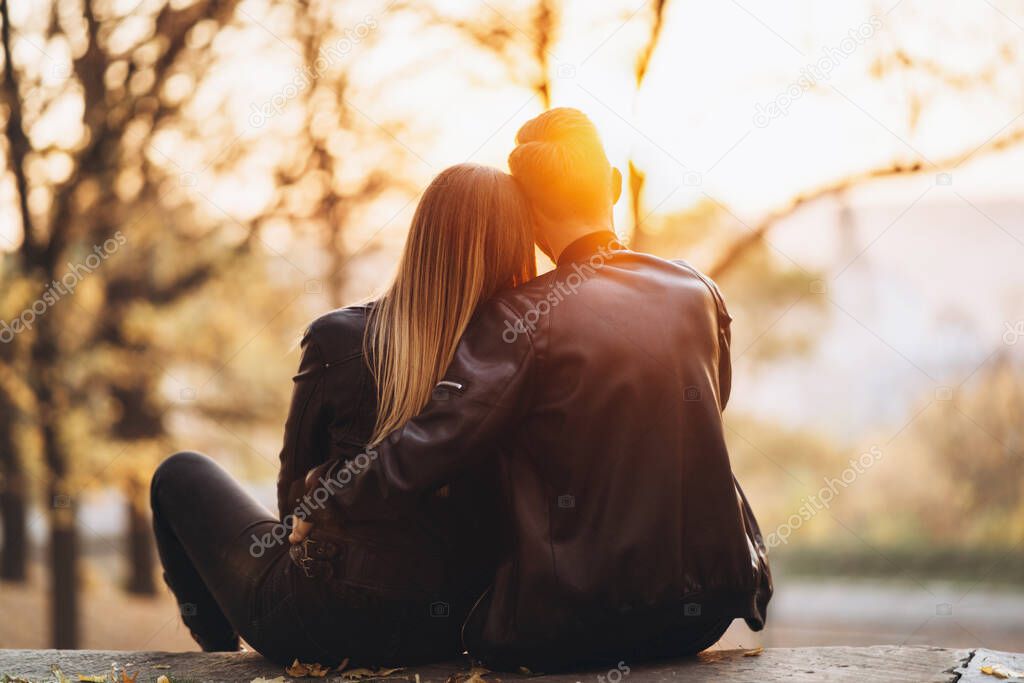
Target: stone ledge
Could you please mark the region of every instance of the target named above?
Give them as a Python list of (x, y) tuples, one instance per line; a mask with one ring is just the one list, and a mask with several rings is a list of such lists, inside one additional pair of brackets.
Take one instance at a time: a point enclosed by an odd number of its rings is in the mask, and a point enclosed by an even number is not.
[[(998, 680), (981, 673), (980, 666), (996, 664), (1018, 671), (1024, 670), (1024, 655), (983, 650), (966, 650), (928, 647), (875, 646), (858, 647), (776, 648), (749, 657), (744, 650), (711, 651), (690, 659), (632, 664), (627, 662), (630, 672), (619, 677), (606, 670), (532, 677), (503, 673), (487, 674), (486, 680), (539, 678), (548, 683), (618, 683), (622, 681), (659, 683), (672, 680), (765, 683), (783, 681), (790, 683), (833, 681), (856, 683), (933, 683), (993, 681)], [(257, 678), (274, 679), (285, 675), (283, 670), (252, 653), (223, 654), (147, 652), (28, 650), (0, 650), (0, 681), (4, 674), (36, 681), (55, 680), (50, 668), (56, 665), (76, 683), (79, 675), (101, 675), (109, 671), (113, 662), (139, 673), (136, 683), (149, 683), (166, 674), (172, 681), (235, 681), (248, 683)], [(444, 682), (453, 674), (469, 671), (469, 663), (464, 660), (407, 669), (390, 676), (388, 680), (419, 683)], [(342, 681), (338, 674), (322, 679), (307, 678), (302, 680)]]

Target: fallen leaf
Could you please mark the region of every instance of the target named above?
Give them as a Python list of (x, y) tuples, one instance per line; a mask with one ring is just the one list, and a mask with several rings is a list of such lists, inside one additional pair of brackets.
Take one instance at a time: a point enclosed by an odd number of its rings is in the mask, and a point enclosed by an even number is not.
[(107, 675), (87, 675), (79, 674), (78, 680), (81, 682), (90, 683), (107, 683)]
[(171, 665), (163, 664), (156, 664), (158, 665), (153, 665), (152, 669), (158, 669), (163, 670), (172, 668), (169, 666)]
[(306, 670), (305, 665), (303, 664), (296, 658), (291, 665), (285, 668), (285, 673), (291, 676), (305, 676)]
[(706, 664), (712, 664), (720, 662), (725, 659), (725, 655), (723, 655), (721, 650), (705, 650), (697, 655), (699, 662)]
[(324, 666), (318, 663), (305, 663), (301, 662), (296, 658), (291, 665), (284, 670), (289, 676), (296, 677), (302, 677), (306, 676), (317, 677), (324, 677), (330, 672), (330, 668)]
[(156, 683), (171, 683), (166, 675), (160, 675), (157, 679)]
[(58, 665), (52, 665), (51, 670), (54, 675), (59, 683), (71, 683), (71, 679), (66, 676)]
[(286, 679), (282, 676), (271, 679), (267, 679), (260, 677), (252, 680), (250, 683), (286, 683)]
[(757, 647), (757, 648), (747, 651), (744, 654), (745, 657), (750, 657), (757, 656), (761, 655), (764, 651), (764, 647)]
[(474, 667), (468, 672), (458, 672), (450, 675), (445, 683), (500, 683), (500, 679), (496, 678), (485, 679), (483, 676), (494, 673), (483, 667)]
[(375, 671), (370, 669), (362, 668), (356, 668), (341, 673), (342, 680), (357, 680), (369, 678), (383, 678), (395, 673), (402, 671), (401, 667), (391, 669), (383, 668)]
[(324, 677), (330, 672), (330, 668), (321, 665), (317, 663), (309, 664), (307, 666), (310, 676), (317, 677)]
[(123, 669), (121, 673), (121, 679), (120, 683), (136, 683), (136, 679), (138, 675), (138, 671), (133, 675), (128, 675), (127, 669)]
[(982, 666), (980, 670), (984, 674), (992, 676), (1001, 679), (1017, 678), (1018, 677), (1024, 676), (1024, 673), (1014, 671), (1007, 669), (1001, 665), (997, 664), (993, 665)]

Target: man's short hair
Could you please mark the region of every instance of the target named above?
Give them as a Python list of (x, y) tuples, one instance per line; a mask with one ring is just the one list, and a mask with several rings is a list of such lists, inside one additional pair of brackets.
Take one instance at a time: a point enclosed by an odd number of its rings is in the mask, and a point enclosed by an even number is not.
[(519, 183), (534, 206), (546, 215), (553, 217), (577, 216), (588, 219), (602, 218), (610, 203), (610, 166), (596, 127), (584, 113), (572, 108), (554, 108), (525, 123), (519, 130), (516, 137), (516, 146), (509, 155), (508, 162), (511, 173)]

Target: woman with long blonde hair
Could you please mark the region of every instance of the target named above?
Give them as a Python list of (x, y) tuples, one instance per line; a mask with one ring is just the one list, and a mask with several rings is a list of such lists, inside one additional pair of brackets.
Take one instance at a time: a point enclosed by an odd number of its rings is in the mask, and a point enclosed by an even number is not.
[[(418, 204), (395, 279), (376, 302), (335, 310), (315, 320), (306, 331), (281, 453), (277, 519), (249, 497), (227, 473), (203, 455), (187, 452), (172, 455), (156, 470), (152, 486), (154, 526), (165, 577), (197, 642), (207, 651), (238, 649), (239, 636), (270, 659), (289, 665), (294, 659), (331, 666), (347, 659), (373, 665), (450, 658), (462, 651), (459, 634), (463, 619), (486, 585), (494, 564), (488, 544), (497, 525), (488, 518), (493, 494), (488, 471), (475, 472), (422, 499), (413, 507), (383, 497), (349, 518), (318, 524), (309, 536), (289, 545), (288, 534), (374, 456), (372, 447), (417, 414), (435, 392), (459, 388), (441, 380), (461, 336), (479, 304), (504, 288), (517, 286), (535, 275), (531, 212), (513, 178), (493, 168), (464, 163), (445, 170), (433, 180)], [(307, 495), (306, 473), (331, 459), (346, 465)]]
[(417, 210), (396, 278), (370, 313), (365, 346), (376, 379), (379, 402), (378, 416), (370, 445), (375, 444), (421, 411), (448, 366), (456, 347), (479, 302), (486, 300), (501, 288), (518, 285), (536, 275), (529, 210), (511, 177), (487, 167), (466, 164), (453, 167), (440, 174), (425, 194)]

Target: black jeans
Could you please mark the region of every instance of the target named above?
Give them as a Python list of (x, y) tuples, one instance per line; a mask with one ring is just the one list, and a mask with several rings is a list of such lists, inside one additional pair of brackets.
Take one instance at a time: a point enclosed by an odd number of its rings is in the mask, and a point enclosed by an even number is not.
[[(165, 580), (177, 599), (182, 619), (205, 651), (236, 651), (239, 636), (270, 660), (286, 665), (295, 660), (333, 665), (345, 658), (368, 664), (378, 664), (450, 658), (459, 654), (458, 627), (447, 619), (427, 619), (427, 606), (372, 599), (372, 595), (339, 592), (334, 583), (306, 575), (289, 557), (289, 546), (279, 520), (249, 495), (217, 463), (199, 453), (179, 452), (163, 462), (154, 474), (150, 491), (154, 529)], [(281, 539), (261, 544), (260, 539)]]

